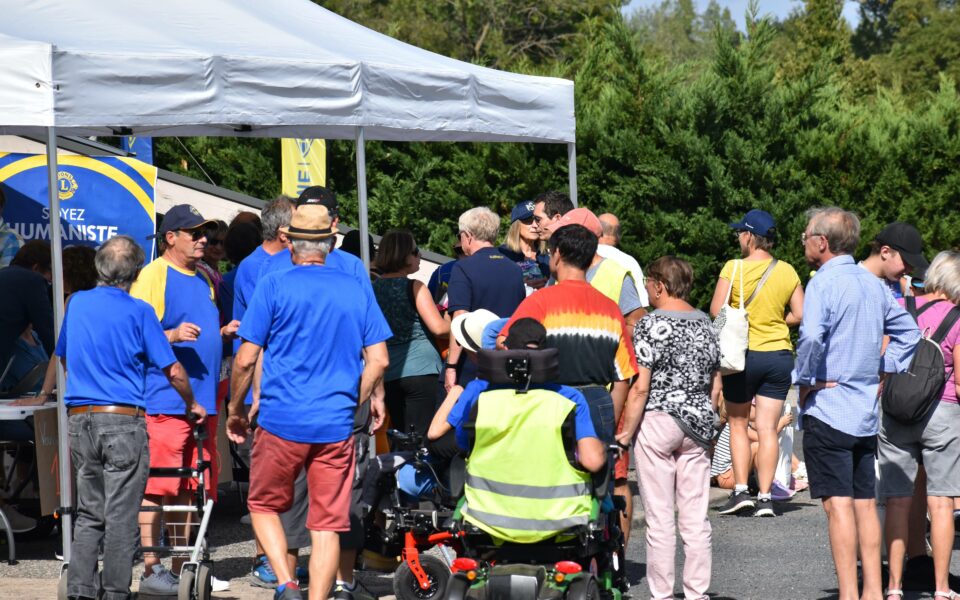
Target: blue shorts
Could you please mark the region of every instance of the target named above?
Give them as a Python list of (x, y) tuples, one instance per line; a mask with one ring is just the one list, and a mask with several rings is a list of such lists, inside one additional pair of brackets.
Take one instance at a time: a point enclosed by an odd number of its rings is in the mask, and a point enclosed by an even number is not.
[(877, 435), (858, 437), (840, 431), (813, 417), (805, 415), (802, 420), (803, 435), (803, 452), (807, 470), (811, 498), (850, 497), (857, 499), (874, 499), (876, 490), (875, 456), (877, 449)]
[(785, 400), (792, 384), (792, 373), (794, 362), (793, 354), (790, 350), (767, 351), (756, 351), (748, 350), (746, 354), (745, 368), (743, 372), (722, 376), (724, 399), (725, 403), (740, 404), (751, 402), (757, 395), (779, 400)]

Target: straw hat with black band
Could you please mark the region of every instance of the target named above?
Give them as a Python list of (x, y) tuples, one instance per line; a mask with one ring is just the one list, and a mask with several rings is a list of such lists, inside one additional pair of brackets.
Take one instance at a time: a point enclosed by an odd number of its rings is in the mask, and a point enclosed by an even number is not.
[(327, 207), (321, 204), (306, 204), (298, 207), (294, 210), (289, 227), (279, 227), (279, 231), (292, 240), (320, 240), (329, 238), (336, 235), (338, 231), (334, 225)]

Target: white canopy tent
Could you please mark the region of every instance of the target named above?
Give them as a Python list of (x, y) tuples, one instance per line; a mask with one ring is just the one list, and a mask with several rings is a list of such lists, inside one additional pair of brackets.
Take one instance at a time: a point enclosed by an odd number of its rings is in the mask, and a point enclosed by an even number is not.
[[(361, 239), (367, 235), (367, 201), (364, 145), (365, 139), (402, 141), (530, 142), (567, 144), (570, 194), (576, 203), (574, 88), (572, 81), (507, 73), (458, 61), (417, 48), (365, 28), (305, 0), (163, 0), (0, 0), (0, 134), (46, 135), (48, 159), (55, 299), (62, 297), (57, 184), (57, 134), (94, 135), (289, 137), (356, 140)], [(63, 507), (71, 507), (69, 470), (61, 460), (61, 486)], [(65, 562), (69, 562), (71, 514), (63, 514)], [(66, 430), (62, 371), (58, 378), (61, 433)], [(67, 457), (66, 435), (61, 435), (60, 454)], [(55, 302), (57, 330), (64, 308)]]

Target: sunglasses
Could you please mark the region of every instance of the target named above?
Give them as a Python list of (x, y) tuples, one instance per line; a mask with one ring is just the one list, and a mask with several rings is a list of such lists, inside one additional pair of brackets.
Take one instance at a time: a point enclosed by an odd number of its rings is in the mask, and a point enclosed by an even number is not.
[(531, 216), (531, 217), (524, 219), (519, 219), (519, 221), (523, 224), (528, 226), (533, 224), (535, 221), (535, 217)]
[(195, 229), (189, 230), (184, 229), (178, 230), (191, 236), (192, 241), (196, 242), (203, 238), (207, 237), (208, 233), (206, 229), (202, 228)]
[(208, 237), (208, 245), (211, 246), (220, 246), (224, 244), (224, 240), (222, 239), (209, 239)]
[(411, 253), (412, 256), (418, 256), (420, 255), (420, 251), (418, 247), (414, 247), (414, 248)]

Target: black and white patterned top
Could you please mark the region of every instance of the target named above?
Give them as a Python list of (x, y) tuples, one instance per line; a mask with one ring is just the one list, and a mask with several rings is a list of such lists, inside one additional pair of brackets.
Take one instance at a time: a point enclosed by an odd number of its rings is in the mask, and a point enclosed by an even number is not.
[(719, 367), (719, 345), (717, 335), (708, 316), (700, 311), (681, 312), (656, 310), (641, 319), (635, 327), (633, 339), (638, 364), (651, 370), (650, 391), (645, 410), (655, 410), (670, 414), (684, 431), (703, 446), (708, 447), (714, 432), (714, 414), (710, 397), (712, 375)]

